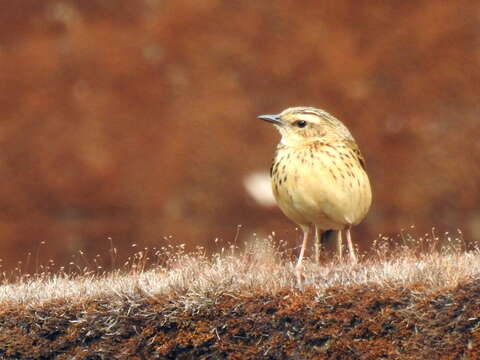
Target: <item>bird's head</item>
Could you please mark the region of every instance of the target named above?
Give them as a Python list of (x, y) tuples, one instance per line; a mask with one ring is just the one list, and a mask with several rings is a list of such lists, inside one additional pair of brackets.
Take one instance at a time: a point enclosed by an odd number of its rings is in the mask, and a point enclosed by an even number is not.
[(326, 111), (311, 107), (291, 107), (276, 115), (261, 115), (257, 117), (271, 123), (278, 129), (282, 137), (281, 143), (288, 146), (300, 146), (308, 143), (312, 141), (339, 140), (353, 140), (352, 135), (343, 123), (331, 115)]

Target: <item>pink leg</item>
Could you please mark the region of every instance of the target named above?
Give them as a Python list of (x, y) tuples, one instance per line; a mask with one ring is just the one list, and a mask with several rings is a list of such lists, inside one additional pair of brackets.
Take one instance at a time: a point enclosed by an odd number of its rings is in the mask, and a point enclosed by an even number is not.
[(351, 228), (349, 227), (346, 228), (346, 233), (347, 241), (351, 263), (356, 264), (357, 262), (357, 258), (355, 254), (355, 249), (354, 249), (351, 237)]
[(315, 263), (318, 264), (320, 263), (320, 256), (322, 244), (321, 242), (322, 238), (322, 232), (316, 225), (315, 228), (315, 240), (314, 238), (315, 244)]
[(343, 253), (342, 234), (342, 230), (338, 230), (336, 231), (337, 233), (337, 253), (338, 261), (341, 262), (343, 257)]
[(301, 288), (303, 287), (302, 284), (302, 262), (304, 255), (305, 249), (307, 244), (310, 227), (308, 226), (306, 227), (302, 227), (303, 231), (303, 240), (301, 249), (297, 263), (295, 267), (295, 271), (297, 279), (298, 286)]

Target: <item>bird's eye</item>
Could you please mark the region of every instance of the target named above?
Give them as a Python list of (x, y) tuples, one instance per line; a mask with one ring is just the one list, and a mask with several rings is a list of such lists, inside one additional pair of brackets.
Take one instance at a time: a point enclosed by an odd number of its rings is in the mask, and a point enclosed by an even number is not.
[(300, 128), (304, 128), (307, 124), (307, 122), (303, 120), (298, 120), (300, 121), (297, 121), (293, 124)]

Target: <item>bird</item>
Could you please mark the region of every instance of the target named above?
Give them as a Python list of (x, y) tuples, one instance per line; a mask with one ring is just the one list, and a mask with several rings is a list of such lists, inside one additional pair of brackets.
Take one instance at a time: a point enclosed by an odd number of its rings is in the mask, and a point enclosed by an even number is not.
[(303, 239), (295, 270), (298, 284), (301, 288), (303, 271), (302, 262), (311, 229), (315, 228), (315, 260), (319, 263), (321, 240), (335, 234), (338, 258), (342, 260), (342, 230), (345, 230), (351, 263), (357, 262), (350, 231), (351, 227), (358, 224), (366, 217), (372, 202), (372, 191), (364, 160), (357, 144), (347, 127), (339, 120), (326, 111), (313, 107), (299, 106), (287, 108), (277, 115), (261, 115), (257, 117), (272, 124), (280, 132), (281, 138), (276, 149), (270, 170), (272, 190), (277, 203), (283, 213), (303, 230)]

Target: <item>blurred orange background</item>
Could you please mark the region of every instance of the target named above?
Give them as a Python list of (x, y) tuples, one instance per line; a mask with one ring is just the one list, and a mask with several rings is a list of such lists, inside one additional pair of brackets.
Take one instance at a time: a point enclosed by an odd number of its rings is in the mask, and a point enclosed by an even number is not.
[(11, 269), (29, 253), (37, 254), (41, 263), (50, 259), (65, 266), (79, 250), (107, 257), (112, 241), (121, 258), (131, 254), (131, 243), (149, 247), (185, 243), (190, 250), (199, 244), (210, 250), (235, 239), (238, 224), (242, 224), (238, 242), (273, 232), (297, 246), (300, 235), (275, 206), (262, 204), (255, 195), (257, 184), (250, 176), (267, 172), (279, 136), (272, 127), (255, 119), (258, 114), (277, 113), (289, 106), (308, 105), (323, 108), (338, 117), (351, 129), (365, 157), (373, 185), (374, 204), (367, 219), (354, 230), (354, 240), (365, 249), (380, 234), (396, 234), (414, 224), (419, 235), (435, 226), (438, 232), (462, 230), (466, 240), (480, 240), (480, 125), (480, 4), (476, 1), (370, 1), (361, 5), (358, 1), (243, 1), (101, 0), (0, 2), (0, 253), (3, 269)]

